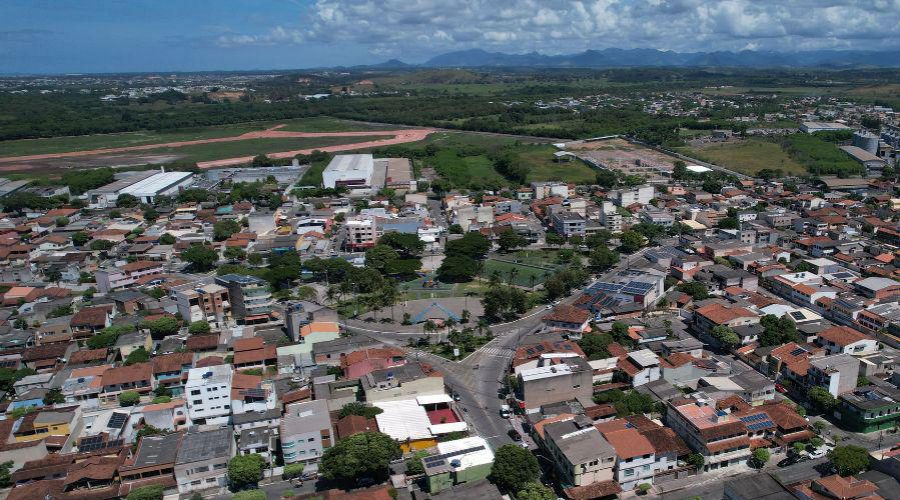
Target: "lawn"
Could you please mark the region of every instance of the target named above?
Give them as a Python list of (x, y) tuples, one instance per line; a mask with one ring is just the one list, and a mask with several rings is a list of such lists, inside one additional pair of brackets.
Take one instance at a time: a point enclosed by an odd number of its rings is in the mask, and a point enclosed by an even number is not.
[(527, 182), (540, 181), (549, 181), (553, 180), (581, 184), (593, 183), (596, 179), (596, 171), (580, 160), (574, 159), (567, 161), (557, 162), (552, 154), (558, 150), (550, 145), (522, 145), (515, 148), (519, 160), (528, 166), (529, 171)]
[(495, 171), (490, 160), (485, 155), (461, 156), (456, 150), (446, 149), (440, 151), (432, 158), (426, 161), (443, 177), (447, 179), (455, 186), (466, 187), (475, 181), (480, 183), (490, 179), (505, 185), (509, 182)]
[(249, 132), (263, 130), (279, 124), (285, 124), (284, 131), (318, 132), (385, 130), (393, 128), (373, 126), (326, 117), (313, 117), (300, 119), (247, 123), (162, 132), (148, 131), (50, 138), (7, 141), (0, 141), (0, 157), (58, 153), (64, 152), (135, 146), (236, 136)]
[(498, 272), (502, 282), (507, 283), (511, 282), (512, 284), (524, 287), (531, 287), (542, 283), (556, 271), (556, 266), (539, 267), (498, 260), (491, 258), (484, 262), (480, 276), (484, 279), (489, 279), (493, 273)]
[(271, 153), (314, 148), (375, 140), (391, 136), (371, 136), (345, 137), (282, 138), (251, 139), (241, 141), (201, 144), (174, 148), (168, 147), (139, 151), (143, 155), (178, 155), (187, 160), (198, 162)]
[(687, 154), (698, 158), (745, 174), (752, 175), (763, 169), (780, 169), (787, 175), (802, 175), (808, 171), (805, 167), (791, 158), (777, 143), (761, 139), (747, 139), (749, 140), (712, 145), (704, 148), (688, 150)]

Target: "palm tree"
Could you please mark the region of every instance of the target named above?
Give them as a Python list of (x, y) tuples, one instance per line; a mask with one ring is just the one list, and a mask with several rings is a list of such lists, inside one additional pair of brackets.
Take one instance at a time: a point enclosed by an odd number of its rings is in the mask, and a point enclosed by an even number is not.
[(518, 268), (514, 267), (509, 270), (509, 277), (508, 284), (512, 285), (514, 281), (515, 277), (519, 274)]

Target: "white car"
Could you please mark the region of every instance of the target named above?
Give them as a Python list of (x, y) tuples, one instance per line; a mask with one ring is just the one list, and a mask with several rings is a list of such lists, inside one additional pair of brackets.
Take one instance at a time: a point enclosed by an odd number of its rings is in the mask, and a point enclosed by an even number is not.
[(810, 459), (816, 459), (820, 458), (825, 457), (828, 451), (828, 449), (824, 447), (820, 448), (818, 448), (812, 451), (808, 452), (808, 455)]

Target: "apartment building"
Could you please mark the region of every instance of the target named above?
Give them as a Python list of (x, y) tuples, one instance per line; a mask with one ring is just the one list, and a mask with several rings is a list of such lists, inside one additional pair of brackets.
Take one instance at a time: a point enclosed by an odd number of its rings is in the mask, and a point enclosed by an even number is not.
[(233, 432), (230, 426), (207, 431), (188, 432), (184, 435), (175, 460), (175, 476), (179, 493), (183, 494), (216, 487), (224, 487), (228, 485), (227, 474), (228, 463), (235, 454), (236, 448)]
[(651, 200), (655, 197), (655, 188), (650, 185), (644, 185), (633, 188), (617, 190), (610, 192), (609, 195), (619, 206), (626, 207), (633, 204), (649, 205)]
[(571, 211), (554, 212), (551, 216), (551, 226), (556, 233), (567, 238), (573, 236), (584, 236), (587, 220), (581, 215)]
[(614, 480), (614, 470), (616, 459), (616, 452), (593, 425), (592, 421), (580, 415), (569, 420), (550, 423), (544, 426), (544, 437), (543, 442), (559, 473), (561, 481), (565, 487), (589, 485), (595, 483)]
[(371, 216), (356, 216), (347, 218), (344, 225), (347, 237), (346, 244), (349, 250), (357, 250), (370, 248), (375, 246), (380, 236), (376, 218)]
[(601, 206), (600, 217), (600, 223), (608, 230), (612, 232), (622, 232), (623, 215), (619, 213), (617, 207), (612, 202), (604, 201)]
[(269, 321), (274, 304), (269, 288), (269, 284), (264, 280), (253, 276), (232, 274), (216, 277), (216, 284), (223, 286), (227, 291), (234, 319), (240, 323), (245, 324), (261, 323)]
[(164, 273), (164, 269), (161, 262), (148, 261), (136, 261), (117, 267), (97, 270), (94, 274), (99, 292), (104, 293), (119, 290), (133, 286), (138, 280), (147, 276), (160, 275)]
[(231, 398), (233, 371), (231, 365), (216, 365), (211, 367), (194, 368), (188, 371), (188, 378), (185, 384), (185, 391), (190, 419), (195, 425), (212, 424), (227, 424), (231, 413)]
[(546, 360), (546, 364), (532, 369), (521, 370), (517, 376), (519, 381), (515, 396), (529, 409), (538, 408), (544, 405), (583, 398), (590, 399), (593, 394), (593, 369), (583, 358), (575, 357), (557, 358)]
[(671, 401), (666, 416), (666, 424), (677, 433), (694, 452), (704, 456), (704, 472), (737, 465), (745, 465), (751, 454), (747, 427), (744, 422), (715, 407), (713, 401), (701, 394), (695, 398), (682, 398)]
[(868, 385), (843, 394), (839, 398), (839, 405), (835, 413), (843, 425), (854, 432), (875, 432), (895, 427), (900, 421), (900, 391), (889, 386), (876, 386)]
[(633, 490), (640, 484), (653, 484), (656, 463), (655, 450), (651, 442), (636, 429), (621, 420), (616, 420), (595, 425), (609, 444), (614, 448), (616, 456), (615, 473), (615, 479), (625, 491)]
[(224, 286), (213, 283), (190, 283), (174, 287), (173, 294), (179, 312), (184, 320), (190, 323), (201, 321), (205, 321), (218, 327), (222, 326), (231, 319), (231, 306), (229, 302), (228, 291)]
[(279, 437), (283, 453), (285, 464), (301, 462), (302, 463), (317, 462), (327, 448), (332, 447), (334, 433), (331, 422), (327, 402), (323, 399), (287, 405), (280, 427)]
[(858, 359), (849, 354), (837, 354), (832, 356), (814, 357), (809, 359), (809, 367), (807, 371), (807, 385), (812, 386), (820, 386), (826, 388), (835, 398), (856, 388), (860, 363)]

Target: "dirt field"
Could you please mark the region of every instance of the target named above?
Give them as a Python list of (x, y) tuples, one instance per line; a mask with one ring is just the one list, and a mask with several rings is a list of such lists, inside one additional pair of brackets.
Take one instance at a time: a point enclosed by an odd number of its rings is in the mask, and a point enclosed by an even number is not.
[(671, 172), (674, 167), (675, 158), (638, 145), (632, 144), (623, 139), (614, 138), (599, 141), (567, 143), (566, 150), (570, 151), (587, 160), (591, 160), (608, 169), (621, 171), (626, 174), (639, 174), (652, 178), (658, 175), (658, 171), (662, 170)]
[[(425, 129), (379, 130), (376, 134), (371, 131), (345, 132), (299, 132), (278, 130), (285, 126), (278, 125), (266, 130), (243, 133), (235, 136), (123, 147), (8, 157), (0, 157), (0, 171), (40, 170), (60, 160), (70, 163), (79, 159), (96, 166), (107, 164), (126, 165), (163, 162), (161, 157), (151, 155), (151, 161), (143, 161), (148, 157), (139, 153), (164, 148), (176, 148), (199, 145), (261, 139), (318, 138), (339, 137), (357, 137), (371, 139), (360, 142), (277, 152), (268, 155), (273, 158), (289, 158), (299, 154), (307, 154), (315, 150), (335, 152), (413, 142), (425, 139), (434, 130)], [(253, 156), (242, 156), (201, 162), (197, 164), (202, 168), (209, 168), (241, 164), (251, 161)], [(373, 135), (388, 136), (383, 139), (371, 140)]]

